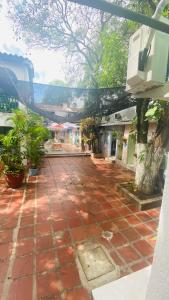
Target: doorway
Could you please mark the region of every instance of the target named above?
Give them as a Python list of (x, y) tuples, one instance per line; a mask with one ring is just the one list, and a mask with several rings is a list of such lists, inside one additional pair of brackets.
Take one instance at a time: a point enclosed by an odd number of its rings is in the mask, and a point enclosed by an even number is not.
[(117, 142), (115, 137), (112, 137), (111, 146), (111, 156), (115, 156), (116, 154), (116, 144)]

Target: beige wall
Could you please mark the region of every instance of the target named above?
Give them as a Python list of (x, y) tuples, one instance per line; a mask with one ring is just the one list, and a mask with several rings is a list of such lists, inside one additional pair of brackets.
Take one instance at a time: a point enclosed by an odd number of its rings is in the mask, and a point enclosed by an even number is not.
[(131, 125), (125, 125), (124, 134), (123, 138), (124, 137), (126, 140), (127, 138), (127, 143), (125, 143), (123, 142), (122, 158), (123, 163), (126, 164), (127, 162), (127, 152), (128, 148), (127, 150), (128, 140), (129, 134), (131, 129)]

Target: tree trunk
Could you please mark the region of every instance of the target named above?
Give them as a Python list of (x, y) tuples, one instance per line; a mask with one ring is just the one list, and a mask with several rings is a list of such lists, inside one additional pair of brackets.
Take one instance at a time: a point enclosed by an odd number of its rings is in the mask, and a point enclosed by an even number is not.
[(142, 153), (140, 157), (140, 162), (137, 167), (136, 178), (136, 183), (139, 191), (143, 192), (148, 195), (148, 194), (152, 194), (158, 192), (159, 188), (159, 173), (162, 161), (163, 161), (164, 153), (164, 149), (160, 147), (156, 148), (154, 142), (150, 145), (141, 144), (141, 148), (139, 143), (139, 150), (140, 150), (144, 151), (143, 156), (143, 160), (141, 159)]
[(159, 190), (160, 184), (161, 186), (160, 171), (161, 167), (168, 144), (169, 136), (169, 104), (166, 102), (161, 112), (161, 116), (157, 123), (156, 131), (154, 136), (150, 142), (147, 141), (148, 131), (148, 122), (146, 119), (145, 114), (148, 109), (148, 105), (149, 101), (143, 100), (138, 100), (137, 109), (137, 158), (136, 171), (135, 182), (139, 191), (143, 192), (146, 194), (152, 194)]
[(144, 158), (147, 151), (147, 145), (148, 125), (148, 120), (146, 120), (145, 115), (148, 109), (149, 101), (150, 100), (139, 99), (137, 101), (136, 111), (137, 117), (137, 147), (136, 145), (137, 151), (137, 157), (136, 168), (135, 183), (139, 191), (140, 190), (141, 192), (142, 188), (142, 183), (143, 177), (145, 173), (145, 169)]

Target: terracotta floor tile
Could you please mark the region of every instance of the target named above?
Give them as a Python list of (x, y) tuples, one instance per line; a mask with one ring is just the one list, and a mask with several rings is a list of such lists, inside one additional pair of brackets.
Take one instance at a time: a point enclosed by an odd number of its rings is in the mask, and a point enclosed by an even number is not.
[(129, 224), (134, 226), (135, 225), (139, 224), (141, 221), (137, 216), (133, 214), (133, 215), (128, 216), (125, 218), (128, 222)]
[(22, 277), (26, 275), (29, 275), (33, 273), (33, 256), (31, 255), (26, 255), (28, 256), (20, 257), (16, 258), (14, 264), (12, 273), (12, 277), (15, 278)]
[(134, 262), (134, 261), (139, 259), (140, 257), (134, 249), (130, 246), (125, 246), (123, 247), (119, 249), (118, 248), (118, 252), (122, 257), (125, 261), (127, 263)]
[(149, 265), (148, 264), (146, 261), (141, 261), (137, 263), (132, 265), (131, 268), (133, 271), (134, 272), (135, 272), (144, 268)]
[[(158, 224), (158, 217), (160, 209), (155, 209), (144, 212), (139, 212), (135, 205), (124, 197), (116, 188), (117, 183), (133, 179), (133, 173), (115, 164), (109, 164), (103, 159), (91, 159), (87, 157), (63, 157), (61, 158), (49, 158), (45, 160), (38, 176), (29, 179), (26, 189), (26, 198), (24, 199), (23, 210), (19, 232), (13, 271), (13, 277), (18, 277), (11, 284), (10, 293), (6, 300), (32, 300), (32, 289), (33, 255), (36, 255), (37, 279), (37, 299), (76, 300), (89, 300), (90, 297), (82, 287), (75, 261), (75, 247), (80, 247), (85, 243), (90, 241), (103, 245), (107, 250), (116, 264), (120, 266), (122, 276), (152, 263), (153, 250), (155, 243), (156, 228)], [(4, 187), (4, 182), (1, 178), (0, 183), (1, 200), (0, 205), (0, 248), (1, 264), (8, 262), (12, 244), (12, 229), (16, 227), (21, 207), (24, 188), (15, 191)], [(111, 241), (102, 238), (102, 231), (112, 231), (114, 235)], [(0, 270), (2, 281), (5, 277), (6, 264)], [(35, 190), (36, 188), (37, 212), (37, 217), (35, 218)], [(9, 204), (8, 215), (7, 208)]]
[(52, 236), (50, 235), (46, 235), (48, 236), (37, 237), (36, 243), (36, 247), (37, 251), (39, 251), (52, 248), (53, 247), (53, 243)]
[(36, 234), (39, 235), (44, 236), (42, 235), (47, 235), (51, 233), (51, 224), (47, 222), (46, 223), (38, 224), (36, 226)]
[(78, 272), (76, 267), (73, 263), (72, 265), (68, 265), (60, 269), (60, 277), (63, 284), (63, 286), (65, 289), (69, 289), (73, 288), (81, 283), (80, 282), (80, 281)]
[(160, 213), (160, 209), (159, 208), (155, 208), (155, 209), (148, 210), (147, 213), (151, 218), (158, 218)]
[(99, 212), (101, 213), (95, 214), (95, 218), (97, 222), (105, 221), (106, 220), (110, 218), (107, 216), (106, 215), (104, 212)]
[(34, 249), (34, 243), (33, 239), (21, 239), (23, 240), (19, 240), (17, 244), (16, 251), (16, 256), (19, 256), (32, 253)]
[(68, 247), (66, 247), (58, 248), (57, 251), (58, 256), (61, 266), (63, 265), (74, 261), (75, 257), (74, 249), (70, 246)]
[(105, 231), (110, 231), (114, 233), (116, 233), (120, 230), (119, 229), (116, 224), (115, 224), (111, 221), (107, 221), (109, 222), (105, 222), (100, 224), (101, 228)]
[(82, 227), (73, 228), (71, 231), (71, 234), (74, 241), (81, 241), (87, 239), (87, 233), (85, 229), (84, 231), (84, 227), (80, 226)]
[(29, 227), (20, 228), (19, 232), (18, 239), (22, 239), (29, 238), (34, 236), (34, 227), (32, 226), (27, 226)]
[(59, 295), (60, 293), (63, 289), (62, 284), (57, 273), (55, 272), (50, 272), (50, 273), (43, 275), (38, 275), (37, 278), (37, 289), (38, 299), (42, 299), (46, 297), (47, 298), (51, 298)]
[(96, 222), (95, 215), (93, 215), (89, 213), (81, 213), (80, 211), (80, 214), (82, 222), (83, 223), (86, 225), (93, 224)]
[(19, 300), (32, 300), (32, 278), (28, 277), (30, 278), (23, 278), (15, 280), (11, 283), (9, 294), (7, 300), (12, 300), (16, 299)]
[(131, 204), (127, 204), (127, 206), (133, 213), (137, 213), (139, 211), (137, 205)]
[(16, 218), (11, 218), (11, 216), (8, 220), (8, 217), (5, 223), (3, 223), (3, 229), (12, 229), (16, 227), (17, 225), (18, 219)]
[(0, 244), (3, 243), (7, 243), (12, 241), (12, 230), (3, 230), (5, 231), (1, 231), (0, 234)]
[(68, 219), (68, 225), (71, 229), (72, 228), (78, 227), (82, 225), (81, 220), (81, 218), (79, 217), (74, 218)]
[(58, 231), (65, 230), (67, 227), (67, 223), (64, 219), (60, 219), (62, 220), (52, 221), (52, 227), (54, 231)]
[(1, 260), (4, 259), (8, 258), (9, 257), (10, 257), (12, 250), (12, 243), (4, 243), (6, 244), (1, 244), (0, 247), (0, 256)]
[(71, 239), (70, 234), (68, 231), (59, 231), (55, 233), (54, 240), (54, 244), (57, 246), (63, 246), (71, 243)]
[(157, 231), (158, 227), (158, 223), (156, 221), (152, 220), (151, 220), (147, 222), (146, 223), (146, 224), (151, 230), (156, 231)]
[(77, 288), (73, 289), (73, 290), (66, 293), (64, 300), (89, 300), (91, 299), (87, 290), (83, 288)]
[(112, 258), (115, 263), (116, 264), (120, 266), (124, 265), (124, 263), (120, 257), (117, 253), (117, 252), (113, 250), (114, 251), (110, 252), (110, 254)]
[(28, 225), (33, 225), (34, 223), (34, 217), (32, 214), (31, 216), (25, 217), (24, 216), (21, 220), (21, 227), (24, 227)]
[(115, 219), (120, 217), (120, 212), (119, 214), (118, 209), (108, 209), (110, 210), (106, 210), (104, 211), (106, 215), (112, 219)]
[(55, 255), (55, 251), (53, 250), (47, 250), (49, 251), (42, 252), (36, 255), (36, 270), (37, 272), (41, 272), (53, 270), (57, 267), (56, 266), (58, 267), (58, 261), (56, 259)]
[(85, 226), (84, 230), (86, 230), (87, 237), (89, 238), (93, 237), (97, 237), (97, 236), (101, 235), (102, 230), (101, 227), (95, 224), (90, 224), (92, 225)]
[(136, 224), (135, 228), (141, 236), (145, 236), (149, 235), (153, 233), (151, 229), (149, 227), (142, 223), (141, 223), (137, 225)]
[(141, 240), (136, 242), (132, 245), (140, 252), (140, 254), (143, 256), (148, 256), (153, 254), (153, 249), (145, 240)]
[(150, 217), (148, 213), (144, 211), (139, 211), (141, 212), (136, 213), (136, 216), (140, 218), (143, 222), (145, 222), (151, 219), (150, 218)]
[(5, 279), (8, 268), (8, 261), (2, 261), (4, 262), (0, 262), (0, 281), (4, 281)]
[(150, 236), (146, 238), (146, 239), (150, 245), (154, 248), (156, 244), (157, 239), (157, 235), (152, 235), (154, 236)]
[(111, 242), (113, 245), (113, 246), (118, 247), (126, 244), (127, 243), (127, 239), (120, 233), (119, 232), (114, 234), (112, 239)]
[(153, 256), (149, 257), (148, 256), (147, 260), (149, 263), (149, 265), (152, 265), (153, 263)]
[(118, 208), (118, 213), (119, 213), (121, 217), (125, 217), (131, 214), (132, 213), (130, 209), (126, 207), (122, 207)]
[(119, 219), (114, 221), (115, 224), (119, 229), (120, 230), (126, 229), (130, 227), (129, 223), (124, 219)]
[(140, 239), (140, 234), (138, 234), (138, 233), (134, 228), (130, 228), (121, 232), (123, 233), (123, 234), (129, 242), (130, 242)]

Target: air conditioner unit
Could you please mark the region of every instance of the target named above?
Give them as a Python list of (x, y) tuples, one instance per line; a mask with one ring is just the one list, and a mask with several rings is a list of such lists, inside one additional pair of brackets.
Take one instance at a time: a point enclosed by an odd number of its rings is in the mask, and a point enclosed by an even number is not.
[[(142, 54), (148, 39), (151, 29), (145, 26), (143, 26), (130, 37), (129, 51), (128, 63), (127, 74), (127, 85), (126, 89), (130, 92), (136, 94), (140, 92), (143, 92), (157, 86), (163, 85), (167, 79), (167, 74), (169, 51), (169, 35), (159, 31), (155, 31), (151, 45), (148, 51), (148, 55), (145, 64), (144, 70), (141, 69), (140, 65), (140, 58)], [(169, 20), (163, 17), (160, 17), (160, 21), (169, 24)]]

